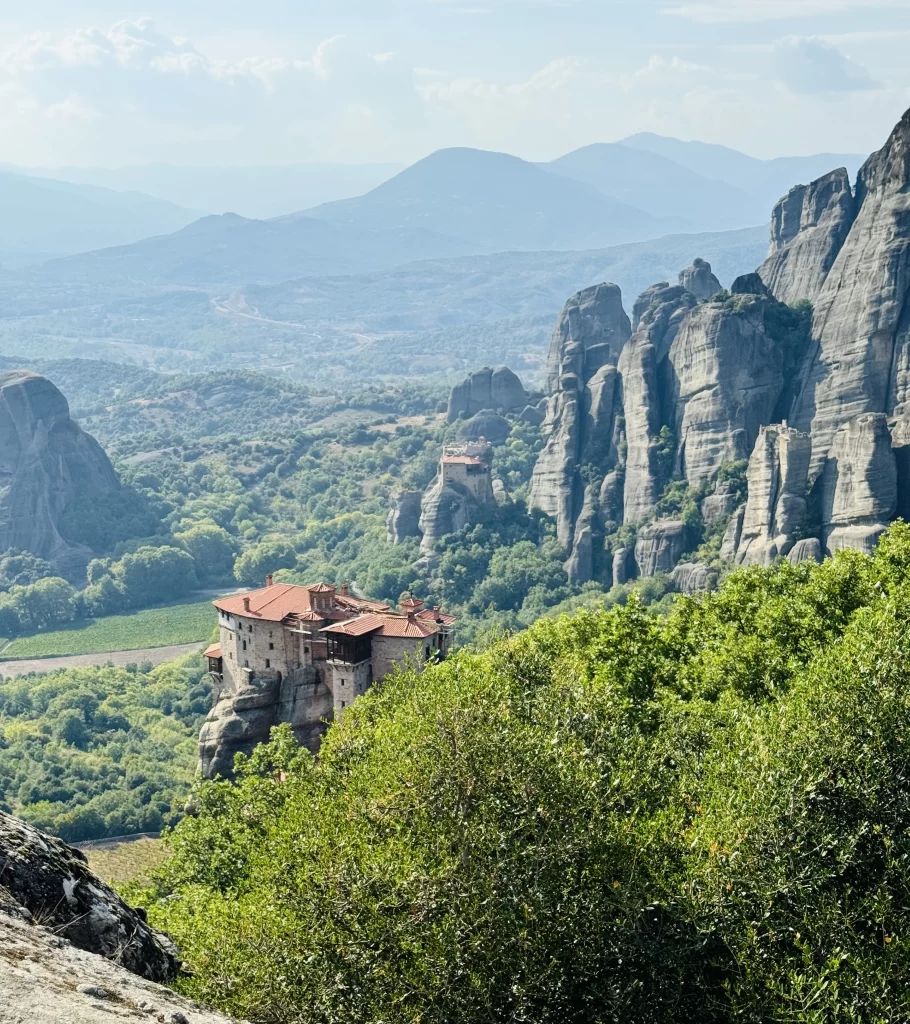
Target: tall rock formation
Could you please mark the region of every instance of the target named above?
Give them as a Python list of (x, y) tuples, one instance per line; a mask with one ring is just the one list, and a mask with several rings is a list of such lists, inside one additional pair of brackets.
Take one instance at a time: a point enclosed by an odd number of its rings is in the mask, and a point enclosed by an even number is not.
[(823, 475), (838, 430), (852, 419), (867, 413), (885, 413), (893, 427), (896, 446), (906, 445), (910, 437), (910, 314), (907, 301), (910, 288), (910, 115), (908, 111), (881, 151), (873, 155), (860, 170), (856, 190), (856, 215), (816, 300), (813, 328), (814, 345), (790, 419), (799, 429), (811, 432), (813, 443), (810, 485)]
[(770, 255), (758, 272), (771, 294), (781, 302), (792, 304), (800, 300), (815, 302), (846, 239), (856, 215), (856, 206), (847, 171), (843, 168), (832, 172), (809, 185), (796, 186), (777, 203), (772, 214)]
[(680, 272), (678, 280), (680, 286), (690, 293), (698, 300), (704, 301), (716, 295), (721, 289), (721, 284), (712, 271), (710, 264), (701, 258), (696, 258), (691, 266)]
[(616, 285), (603, 284), (587, 289), (570, 299), (560, 317), (552, 338), (548, 360), (548, 380), (552, 382), (544, 430), (547, 442), (536, 464), (531, 484), (530, 504), (555, 517), (560, 543), (568, 550), (573, 545), (576, 518), (582, 509), (585, 485), (580, 470), (589, 463), (593, 470), (606, 474), (615, 465), (617, 458), (615, 426), (618, 403), (618, 375), (615, 364), (631, 332), (630, 322), (623, 308), (620, 289)]
[(447, 423), (453, 423), (460, 418), (469, 418), (485, 410), (511, 412), (523, 409), (527, 402), (527, 394), (518, 376), (506, 366), (500, 366), (495, 368), (487, 367), (470, 374), (462, 383), (453, 387), (450, 393), (447, 412)]
[(396, 491), (389, 498), (389, 511), (387, 517), (387, 539), (390, 544), (397, 545), (402, 543), (408, 538), (420, 536), (419, 524), (421, 509), (422, 492), (418, 490)]
[(798, 532), (805, 522), (807, 509), (807, 481), (811, 447), (809, 435), (783, 425), (769, 425), (760, 429), (749, 463), (748, 476), (748, 498), (740, 527), (735, 559), (737, 564), (752, 564), (769, 565), (780, 556), (787, 555), (796, 542)]
[(11, 371), (0, 374), (0, 551), (15, 548), (27, 550), (51, 562), (63, 574), (75, 573), (91, 556), (91, 550), (79, 540), (79, 518), (92, 503), (102, 503), (120, 490), (120, 483), (109, 460), (99, 444), (70, 418), (67, 400), (49, 380), (29, 371)]
[(722, 464), (749, 457), (761, 424), (769, 423), (784, 387), (784, 359), (781, 347), (768, 332), (764, 319), (773, 300), (748, 296), (731, 308), (729, 304), (704, 304), (692, 310), (685, 318), (669, 352), (674, 390), (673, 425), (679, 448), (678, 469), (693, 486), (713, 479)]

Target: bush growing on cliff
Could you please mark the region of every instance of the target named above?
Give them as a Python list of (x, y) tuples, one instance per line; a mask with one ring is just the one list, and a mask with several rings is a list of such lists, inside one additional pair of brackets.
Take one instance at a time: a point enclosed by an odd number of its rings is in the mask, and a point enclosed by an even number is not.
[(651, 616), (632, 600), (626, 607), (545, 621), (480, 653), (467, 651), (420, 676), (404, 673), (355, 704), (329, 733), (318, 764), (282, 730), (242, 765), (239, 784), (207, 783), (198, 792), (199, 816), (180, 823), (171, 839), (173, 858), (146, 897), (152, 919), (175, 936), (192, 970), (186, 990), (251, 1020), (391, 1024), (509, 1021), (559, 1022), (896, 1021), (910, 1018), (906, 976), (910, 954), (910, 671), (910, 529), (898, 524), (871, 558), (849, 551), (824, 564), (741, 570), (701, 601), (680, 598), (666, 617)]

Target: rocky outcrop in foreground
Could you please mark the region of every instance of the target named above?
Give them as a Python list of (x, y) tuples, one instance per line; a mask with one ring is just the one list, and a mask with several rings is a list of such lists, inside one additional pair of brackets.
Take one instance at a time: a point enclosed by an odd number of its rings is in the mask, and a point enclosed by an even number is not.
[(111, 888), (90, 872), (82, 852), (0, 811), (0, 1021), (27, 1024), (92, 1024), (122, 1017), (134, 1020), (167, 1021), (178, 1024), (215, 1024), (226, 1019), (207, 1012), (163, 987), (160, 983), (174, 980), (180, 965), (176, 949), (167, 937), (149, 927), (143, 911), (129, 908)]
[(0, 551), (12, 548), (27, 550), (51, 562), (64, 575), (76, 574), (93, 553), (78, 539), (78, 523), (72, 518), (94, 502), (100, 503), (121, 488), (116, 473), (102, 448), (70, 418), (68, 405), (63, 395), (49, 380), (29, 371), (0, 372)]

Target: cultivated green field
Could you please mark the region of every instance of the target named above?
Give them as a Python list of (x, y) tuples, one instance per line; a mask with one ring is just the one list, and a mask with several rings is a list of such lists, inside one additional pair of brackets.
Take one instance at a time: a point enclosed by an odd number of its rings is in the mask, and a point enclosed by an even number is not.
[(210, 600), (179, 603), (123, 615), (112, 615), (77, 624), (59, 631), (38, 633), (14, 639), (0, 654), (1, 660), (84, 654), (185, 644), (206, 640), (216, 624), (216, 615)]

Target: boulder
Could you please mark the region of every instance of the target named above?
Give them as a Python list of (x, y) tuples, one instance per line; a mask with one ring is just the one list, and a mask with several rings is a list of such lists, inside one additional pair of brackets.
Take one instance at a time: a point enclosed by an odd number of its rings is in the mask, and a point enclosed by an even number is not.
[(447, 412), (447, 422), (453, 423), (461, 417), (469, 418), (484, 410), (511, 412), (522, 409), (527, 404), (527, 394), (517, 375), (507, 367), (501, 366), (496, 368), (486, 367), (471, 374), (460, 384), (453, 387), (450, 393)]
[(460, 423), (457, 432), (459, 439), (467, 441), (475, 441), (486, 440), (497, 446), (503, 444), (508, 438), (511, 431), (511, 425), (506, 418), (490, 409), (484, 409)]
[(700, 562), (679, 563), (671, 572), (670, 577), (673, 588), (679, 593), (686, 595), (716, 590), (720, 574), (716, 568)]
[(519, 414), (519, 419), (534, 426), (538, 426), (543, 424), (546, 414), (546, 402), (534, 405), (526, 405)]
[(776, 558), (787, 554), (793, 546), (806, 517), (808, 468), (811, 455), (811, 439), (809, 435), (782, 425), (771, 425), (760, 429), (749, 464), (748, 475), (748, 497), (735, 559), (737, 564), (751, 564), (770, 565)]
[(795, 187), (777, 203), (772, 214), (771, 237), (769, 256), (758, 272), (771, 294), (780, 301), (791, 305), (799, 300), (815, 302), (847, 237), (856, 215), (856, 205), (846, 169), (838, 169), (810, 184)]
[(109, 459), (98, 443), (71, 419), (66, 399), (49, 380), (29, 371), (19, 370), (0, 373), (0, 551), (16, 548), (26, 550), (52, 563), (63, 575), (78, 576), (93, 553), (80, 539), (80, 518), (93, 506), (101, 505), (118, 494), (121, 485)]
[(712, 272), (710, 264), (701, 258), (696, 258), (692, 265), (680, 272), (679, 277), (679, 285), (684, 288), (699, 300), (703, 301), (710, 298), (723, 289), (720, 282)]
[(408, 538), (420, 536), (419, 522), (421, 510), (422, 491), (417, 490), (395, 492), (390, 496), (389, 503), (390, 507), (387, 517), (387, 539), (389, 543), (395, 545), (400, 544)]
[(144, 913), (128, 907), (113, 890), (90, 871), (84, 855), (64, 842), (0, 811), (0, 908), (7, 914), (26, 921), (35, 921), (78, 948), (113, 961), (132, 973), (155, 982), (168, 982), (176, 977), (180, 964), (176, 949), (167, 937), (148, 926)]
[(787, 556), (790, 563), (794, 565), (798, 565), (809, 561), (819, 563), (823, 562), (823, 552), (821, 543), (816, 537), (802, 539), (796, 542)]
[(758, 272), (747, 273), (736, 278), (731, 286), (730, 291), (731, 295), (753, 294), (771, 298), (771, 294)]
[(660, 573), (669, 573), (675, 567), (686, 548), (688, 533), (685, 523), (680, 520), (661, 519), (647, 525), (639, 531), (635, 546), (635, 560), (641, 577), (651, 577)]

